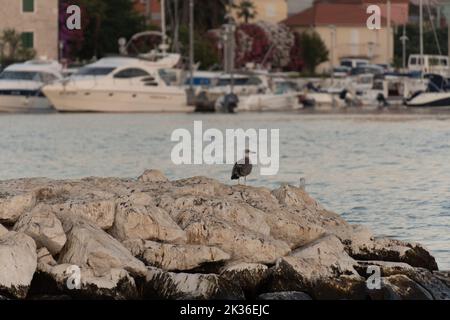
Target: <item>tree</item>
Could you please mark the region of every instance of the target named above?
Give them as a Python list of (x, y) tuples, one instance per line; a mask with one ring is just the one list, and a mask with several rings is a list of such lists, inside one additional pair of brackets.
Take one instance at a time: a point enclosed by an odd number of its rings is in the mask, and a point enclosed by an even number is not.
[(63, 0), (63, 4), (75, 4), (81, 6), (85, 21), (83, 24), (83, 42), (81, 48), (74, 53), (78, 58), (85, 59), (90, 59), (93, 57), (101, 57), (109, 54), (118, 52), (118, 47), (117, 40), (122, 37), (129, 39), (132, 35), (145, 29), (144, 19), (134, 10), (132, 1), (126, 0)]
[[(411, 24), (406, 26), (406, 33), (408, 40), (406, 43), (406, 57), (412, 54), (420, 54), (420, 33), (419, 26)], [(426, 54), (439, 54), (439, 50), (437, 44), (433, 30), (430, 26), (425, 25), (424, 36), (424, 46)], [(401, 39), (402, 34), (403, 36), (403, 28), (399, 28), (395, 37), (395, 56), (394, 60), (399, 67), (402, 65), (402, 60), (403, 50)], [(440, 46), (441, 54), (446, 55), (448, 54), (448, 29), (445, 27), (436, 29), (436, 32)]]
[(324, 62), (328, 61), (328, 57), (329, 53), (324, 43), (319, 34), (315, 31), (305, 31), (300, 35), (301, 53), (302, 59), (305, 67), (309, 73), (313, 74), (317, 66)]
[(237, 16), (240, 18), (244, 18), (245, 25), (246, 24), (248, 24), (250, 20), (255, 18), (257, 14), (256, 8), (253, 2), (249, 0), (243, 0), (237, 5), (233, 5), (233, 6), (237, 11)]
[[(212, 67), (218, 65), (219, 61), (219, 57), (218, 50), (215, 46), (215, 42), (213, 40), (211, 36), (202, 32), (196, 32), (194, 36), (195, 47), (194, 48), (194, 53), (196, 62), (200, 64), (200, 70), (208, 70)], [(185, 56), (189, 56), (189, 29), (185, 26), (181, 26), (180, 31), (181, 53)]]
[(28, 60), (34, 58), (36, 52), (32, 49), (24, 47), (22, 41), (22, 37), (20, 33), (13, 29), (5, 29), (0, 36), (0, 53), (1, 63), (7, 64), (12, 63), (17, 61), (21, 61)]

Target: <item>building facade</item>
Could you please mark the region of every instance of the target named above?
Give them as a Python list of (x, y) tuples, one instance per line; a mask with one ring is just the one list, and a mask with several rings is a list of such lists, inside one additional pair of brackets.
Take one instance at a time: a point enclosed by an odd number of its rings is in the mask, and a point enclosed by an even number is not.
[(25, 47), (34, 49), (38, 58), (58, 59), (58, 34), (59, 30), (58, 25), (58, 0), (1, 0), (0, 21), (0, 32), (6, 29), (13, 29), (20, 33), (22, 37), (22, 42)]
[[(284, 20), (288, 17), (288, 5), (286, 0), (252, 0), (256, 10), (256, 17), (251, 21), (264, 21), (272, 23), (278, 23)], [(238, 5), (242, 0), (234, 0), (234, 4)], [(236, 17), (236, 10), (234, 10), (234, 14)]]
[(291, 16), (303, 11), (307, 9), (308, 8), (312, 7), (314, 0), (287, 0), (288, 8), (288, 15)]
[[(329, 61), (320, 65), (316, 71), (321, 73), (330, 71), (333, 67), (339, 65), (341, 59), (349, 57), (360, 58), (368, 58), (373, 64), (379, 64), (392, 63), (394, 58), (394, 36), (393, 27), (387, 28), (388, 24), (384, 14), (381, 19), (382, 25), (380, 30), (370, 30), (367, 26), (367, 21), (369, 17), (367, 10), (368, 1), (360, 0), (323, 1), (316, 1), (313, 7), (307, 9), (286, 19), (284, 23), (294, 30), (301, 32), (308, 30), (314, 30), (318, 33), (325, 44), (329, 52)], [(391, 9), (391, 26), (407, 21), (407, 13), (405, 18), (404, 13), (404, 8), (395, 11)], [(377, 0), (371, 3), (376, 4)]]

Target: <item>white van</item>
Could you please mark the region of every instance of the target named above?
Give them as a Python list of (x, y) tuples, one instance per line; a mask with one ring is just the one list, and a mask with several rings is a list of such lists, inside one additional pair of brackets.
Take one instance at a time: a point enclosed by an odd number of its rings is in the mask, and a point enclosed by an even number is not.
[(422, 56), (417, 54), (413, 54), (415, 55), (410, 55), (408, 63), (408, 67), (410, 71), (424, 71), (424, 73), (433, 73), (441, 75), (447, 77), (449, 74), (450, 69), (449, 68), (449, 57), (445, 56), (435, 55), (426, 55)]

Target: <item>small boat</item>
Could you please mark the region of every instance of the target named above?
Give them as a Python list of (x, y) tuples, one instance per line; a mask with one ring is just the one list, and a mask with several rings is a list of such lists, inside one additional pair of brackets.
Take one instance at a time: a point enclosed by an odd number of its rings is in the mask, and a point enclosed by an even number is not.
[(42, 91), (43, 86), (62, 79), (62, 67), (57, 61), (41, 60), (32, 60), (22, 63), (14, 64), (6, 68), (0, 75), (0, 112), (47, 112), (52, 110), (51, 102), (45, 97)]
[(92, 112), (125, 113), (164, 112), (192, 112), (193, 108), (187, 107), (187, 95), (185, 87), (178, 83), (180, 70), (172, 69), (178, 62), (181, 56), (174, 54), (168, 54), (156, 60), (126, 57), (114, 57), (104, 58), (79, 70), (76, 74), (67, 79), (44, 87), (43, 92), (53, 104), (55, 109), (61, 112)]
[(427, 75), (426, 77), (428, 80), (428, 87), (426, 91), (419, 91), (414, 94), (408, 99), (406, 101), (406, 105), (410, 108), (450, 108), (450, 86), (447, 79), (440, 75), (434, 74), (432, 75)]
[(263, 93), (251, 94), (240, 98), (237, 111), (282, 111), (297, 110), (303, 108), (303, 106), (300, 102), (300, 95), (296, 83), (280, 78), (275, 78), (270, 81), (269, 87)]

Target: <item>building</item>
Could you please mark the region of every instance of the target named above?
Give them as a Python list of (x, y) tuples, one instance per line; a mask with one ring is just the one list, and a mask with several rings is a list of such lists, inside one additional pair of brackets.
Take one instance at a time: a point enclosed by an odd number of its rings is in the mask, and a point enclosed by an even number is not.
[[(278, 23), (284, 20), (288, 17), (288, 5), (286, 0), (251, 0), (256, 8), (256, 17), (252, 20), (257, 21), (264, 21), (272, 23)], [(238, 5), (242, 0), (234, 0), (234, 4)], [(234, 10), (234, 14), (236, 15), (236, 10)]]
[(58, 0), (47, 0), (43, 1), (35, 0), (1, 0), (0, 21), (0, 32), (6, 29), (14, 29), (22, 35), (22, 42), (25, 47), (32, 48), (36, 51), (38, 57), (45, 57), (51, 59), (58, 59)]
[[(370, 4), (377, 4), (377, 0), (368, 1), (366, 0), (342, 0), (340, 1), (320, 0), (315, 2), (313, 6), (301, 12), (286, 19), (284, 23), (296, 31), (301, 32), (310, 29), (314, 29), (321, 37), (328, 49), (329, 53), (329, 61), (320, 65), (317, 72), (325, 72), (331, 70), (332, 67), (339, 65), (341, 58), (349, 57), (368, 58), (374, 63), (392, 63), (394, 56), (394, 35), (392, 26), (388, 32), (385, 9), (381, 5), (382, 13), (382, 28), (379, 30), (370, 30), (367, 26), (367, 21), (369, 17), (367, 13), (367, 6)], [(391, 6), (391, 25), (402, 24), (408, 21), (408, 0), (391, 0), (399, 5), (398, 7)], [(406, 8), (400, 5), (406, 3)]]
[(302, 1), (296, 0), (287, 0), (288, 8), (288, 15), (290, 16), (298, 13), (305, 10), (305, 9), (309, 8), (313, 5), (314, 1), (315, 0), (300, 0)]
[(160, 25), (161, 23), (161, 4), (160, 0), (133, 0), (135, 10), (144, 16), (147, 20), (149, 24), (156, 25)]

